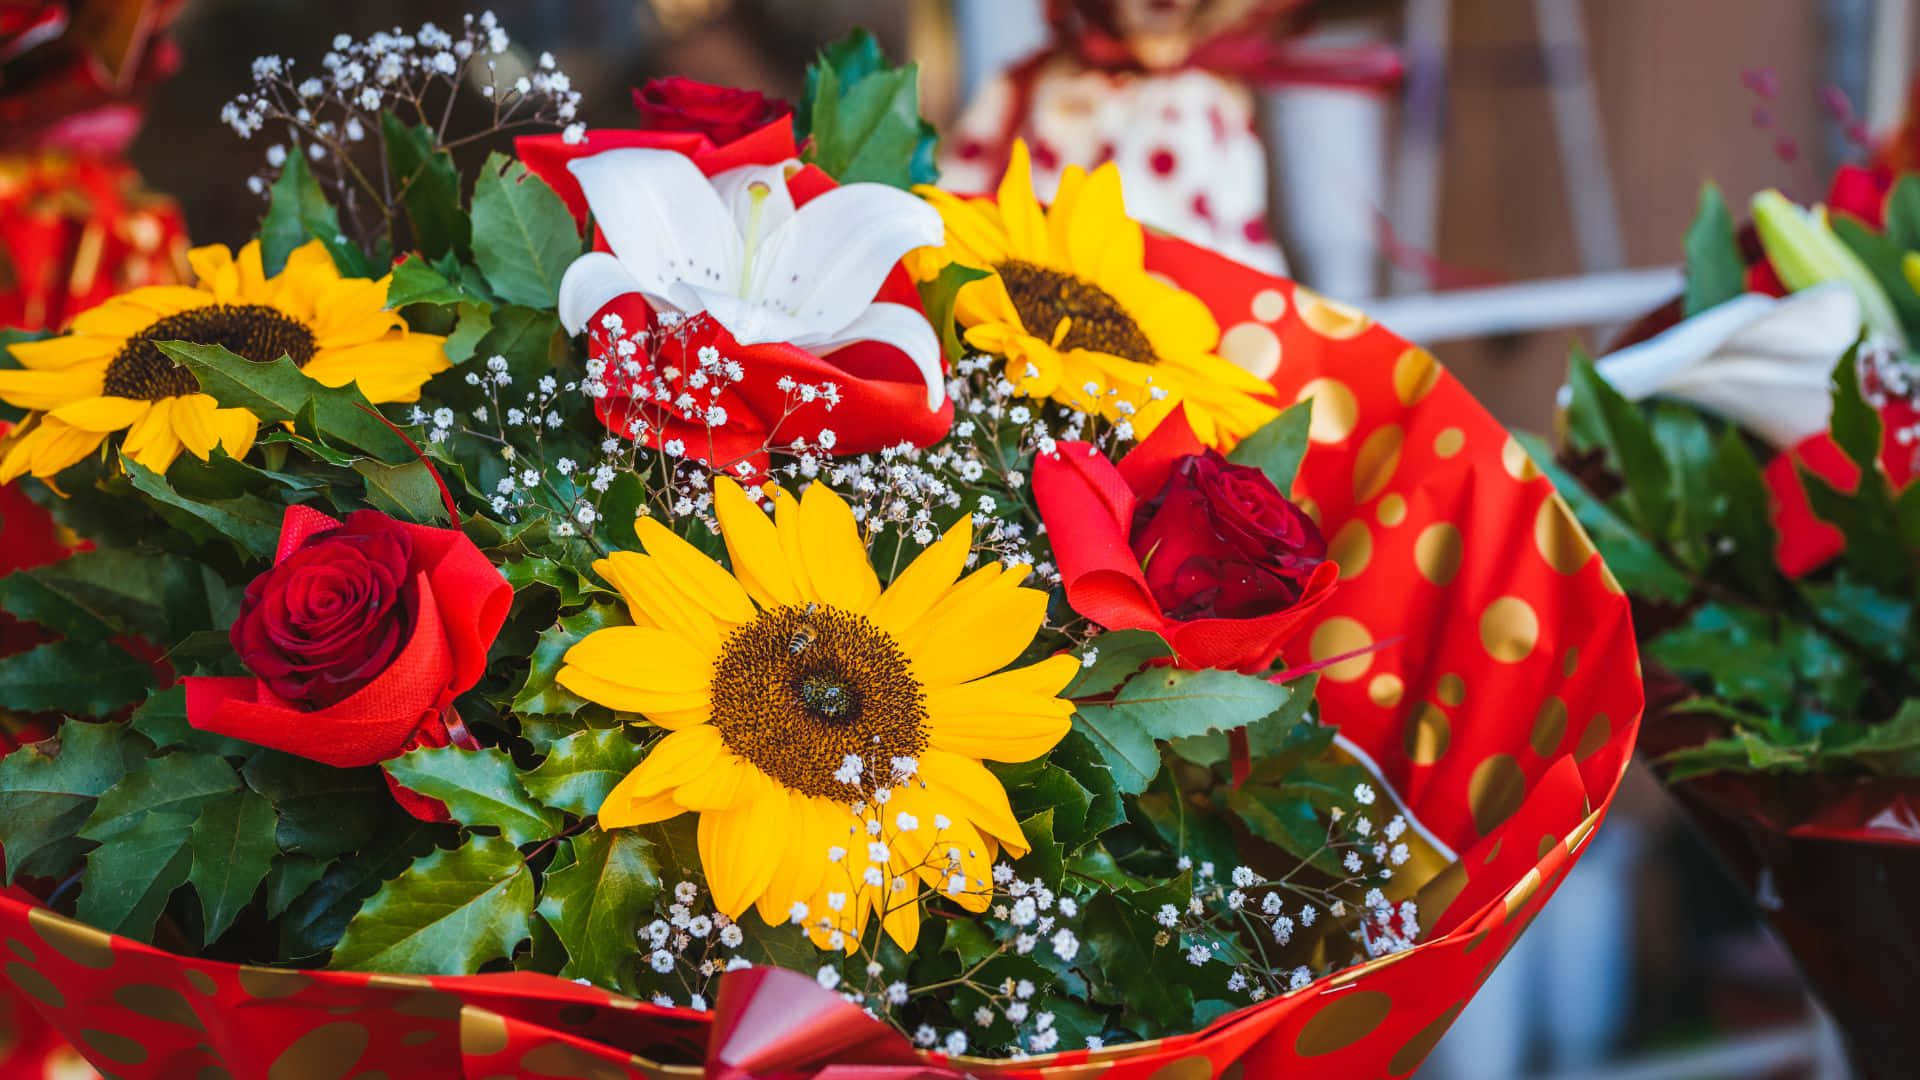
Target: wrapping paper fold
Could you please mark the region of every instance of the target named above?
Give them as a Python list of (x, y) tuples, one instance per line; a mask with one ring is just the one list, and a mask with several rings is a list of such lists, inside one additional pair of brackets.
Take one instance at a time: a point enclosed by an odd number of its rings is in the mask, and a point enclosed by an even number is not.
[(263, 970), (180, 957), (87, 928), (17, 898), (0, 897), (0, 936), (11, 951), (4, 969), (55, 1027), (105, 1070), (123, 1078), (188, 1077), (216, 1062), (235, 1075), (341, 1077), (376, 1069), (397, 1077), (679, 1077), (780, 1078), (899, 1080), (910, 1077), (1149, 1078), (1407, 1076), (1420, 1063), (1564, 876), (1607, 811), (1631, 752), (1644, 702), (1627, 600), (1564, 504), (1521, 449), (1425, 351), (1305, 289), (1162, 236), (1148, 237), (1148, 266), (1200, 295), (1225, 329), (1222, 353), (1271, 381), (1283, 401), (1314, 397), (1311, 446), (1292, 493), (1320, 522), (1343, 577), (1282, 654), (1290, 666), (1325, 662), (1319, 692), (1325, 714), (1459, 860), (1414, 886), (1425, 935), (1413, 950), (1367, 962), (1287, 996), (1239, 1010), (1192, 1034), (1096, 1051), (1073, 1049), (1021, 1061), (945, 1060), (799, 990), (793, 977), (748, 969), (722, 980), (716, 1016), (652, 1006), (530, 973), (447, 978)]

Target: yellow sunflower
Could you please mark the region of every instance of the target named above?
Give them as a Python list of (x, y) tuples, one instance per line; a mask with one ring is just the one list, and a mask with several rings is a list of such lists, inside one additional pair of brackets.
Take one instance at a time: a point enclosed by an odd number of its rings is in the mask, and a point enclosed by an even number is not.
[(1006, 359), (1006, 376), (1023, 395), (1047, 398), (1115, 420), (1127, 417), (1142, 438), (1181, 402), (1200, 440), (1223, 451), (1277, 415), (1272, 386), (1217, 354), (1220, 327), (1200, 299), (1152, 275), (1144, 267), (1143, 227), (1126, 215), (1118, 169), (1111, 162), (1088, 174), (1074, 166), (1065, 171), (1050, 209), (1043, 210), (1034, 195), (1027, 147), (1017, 139), (996, 200), (967, 199), (927, 186), (917, 190), (939, 210), (947, 228), (945, 247), (918, 249), (906, 261), (916, 279), (929, 281), (952, 263), (989, 272), (959, 289), (954, 313), (971, 348)]
[(715, 509), (733, 569), (730, 573), (651, 518), (636, 522), (646, 554), (616, 553), (595, 567), (623, 596), (636, 625), (596, 630), (570, 649), (556, 681), (574, 693), (618, 710), (640, 713), (669, 732), (609, 794), (598, 812), (601, 827), (617, 829), (697, 812), (698, 854), (718, 911), (736, 919), (752, 906), (770, 926), (798, 920), (819, 947), (855, 949), (874, 917), (902, 948), (911, 948), (919, 932), (923, 884), (976, 912), (990, 903), (992, 863), (1001, 849), (1017, 857), (1028, 849), (1002, 786), (981, 760), (1027, 761), (1048, 752), (1069, 730), (1072, 704), (1058, 697), (1079, 664), (1066, 654), (1001, 672), (1028, 647), (1044, 618), (1047, 594), (1020, 586), (1028, 568), (992, 564), (961, 577), (972, 540), (965, 518), (882, 589), (847, 504), (818, 482), (799, 499), (775, 489), (772, 520), (735, 482), (716, 480)]
[(291, 253), (282, 272), (270, 278), (263, 271), (258, 240), (234, 255), (222, 244), (198, 248), (188, 254), (198, 286), (151, 286), (131, 290), (75, 317), (68, 335), (10, 347), (23, 370), (0, 370), (0, 399), (31, 412), (17, 433), (0, 446), (0, 484), (25, 473), (48, 478), (92, 453), (112, 432), (126, 431), (121, 450), (143, 466), (163, 474), (184, 448), (204, 461), (217, 444), (235, 459), (245, 454), (257, 434), (259, 420), (243, 408), (220, 408), (189, 371), (174, 364), (154, 343), (168, 340), (220, 345), (248, 359), (267, 363), (287, 355), (306, 375), (332, 388), (355, 382), (371, 403), (414, 402), (426, 380), (449, 365), (440, 336), (412, 333), (386, 303), (388, 281), (341, 277), (321, 242), (313, 241)]

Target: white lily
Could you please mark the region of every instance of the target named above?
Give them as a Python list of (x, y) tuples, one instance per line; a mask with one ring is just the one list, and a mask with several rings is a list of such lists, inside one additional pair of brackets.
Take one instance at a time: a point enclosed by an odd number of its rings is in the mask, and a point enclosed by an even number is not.
[[(1835, 364), (1861, 333), (1863, 315), (1858, 297), (1845, 282), (1831, 281), (1778, 298), (1748, 293), (1714, 306), (1643, 342), (1619, 350), (1597, 361), (1598, 373), (1630, 401), (1657, 396), (1683, 401), (1728, 419), (1782, 451), (1829, 427), (1831, 408), (1829, 380)], [(1561, 403), (1566, 404), (1571, 392), (1562, 387)]]
[(898, 348), (910, 358), (926, 382), (929, 409), (938, 408), (944, 395), (938, 339), (924, 315), (907, 305), (873, 301), (874, 294), (902, 256), (917, 247), (942, 244), (945, 230), (937, 210), (906, 191), (875, 183), (853, 183), (830, 190), (796, 208), (785, 181), (785, 164), (740, 167), (708, 178), (682, 153), (629, 147), (577, 159), (567, 166), (578, 179), (595, 220), (612, 250), (581, 255), (566, 271), (559, 292), (559, 314), (570, 333), (578, 333), (604, 304), (622, 295), (638, 292), (657, 308), (685, 314), (705, 311), (743, 345), (784, 342), (824, 355), (858, 341), (878, 341)]

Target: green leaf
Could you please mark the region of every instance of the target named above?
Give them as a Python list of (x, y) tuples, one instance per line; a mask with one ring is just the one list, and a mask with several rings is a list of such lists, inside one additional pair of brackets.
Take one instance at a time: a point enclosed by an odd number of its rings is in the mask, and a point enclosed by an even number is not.
[(1596, 447), (1605, 451), (1609, 464), (1625, 483), (1623, 498), (1628, 517), (1644, 535), (1666, 538), (1673, 511), (1670, 473), (1651, 429), (1641, 412), (1601, 377), (1588, 357), (1577, 351), (1572, 359), (1569, 379), (1573, 398), (1568, 414), (1570, 442), (1582, 452)]
[(86, 640), (122, 635), (174, 642), (196, 630), (227, 626), (231, 621), (230, 604), (237, 604), (237, 595), (209, 568), (180, 557), (118, 547), (82, 552), (50, 565), (19, 571), (0, 579), (0, 606), (25, 620), (41, 623), (73, 639)]
[(298, 419), (308, 413), (320, 438), (365, 450), (387, 461), (409, 462), (417, 456), (400, 436), (383, 424), (354, 384), (332, 389), (303, 374), (285, 355), (270, 363), (257, 363), (237, 355), (218, 345), (201, 345), (189, 342), (156, 342), (156, 346), (171, 359), (189, 368), (203, 389), (223, 406), (246, 408), (265, 424)]
[(279, 918), (297, 900), (318, 882), (329, 868), (329, 861), (302, 855), (283, 854), (274, 857), (265, 881), (265, 905), (268, 918)]
[(188, 842), (193, 815), (185, 812), (145, 813), (117, 831), (89, 855), (81, 879), (76, 915), (92, 927), (151, 942), (154, 927), (172, 892), (187, 880), (191, 859)]
[(418, 254), (411, 254), (393, 268), (387, 299), (388, 306), (396, 309), (415, 304), (426, 304), (438, 306), (456, 306), (467, 303), (491, 304), (481, 284), (467, 280), (473, 272), (449, 255), (436, 263)]
[[(1017, 861), (1018, 868), (1025, 875), (1035, 876), (1057, 889), (1063, 877), (1065, 852), (1056, 834), (1056, 808), (1049, 808), (1021, 819), (1019, 823), (1029, 849), (1028, 854)], [(1072, 813), (1073, 807), (1066, 807), (1066, 812)]]
[(1299, 467), (1307, 451), (1312, 401), (1308, 399), (1288, 407), (1277, 417), (1243, 439), (1227, 457), (1231, 463), (1260, 469), (1283, 496), (1290, 492)]
[(1248, 725), (1280, 709), (1291, 697), (1289, 689), (1260, 678), (1217, 669), (1187, 670), (1165, 667), (1149, 669), (1130, 678), (1109, 705), (1081, 705), (1074, 718), (1074, 727), (1089, 737), (1110, 769), (1121, 792), (1139, 794), (1159, 771), (1160, 755), (1156, 740), (1173, 739)]
[(1694, 570), (1704, 569), (1714, 553), (1713, 533), (1717, 523), (1718, 505), (1723, 498), (1716, 469), (1715, 446), (1705, 418), (1694, 408), (1674, 401), (1656, 400), (1651, 405), (1650, 427), (1670, 470), (1674, 511), (1667, 540), (1684, 563)]
[(73, 861), (79, 857), (73, 840), (100, 797), (146, 758), (146, 743), (120, 724), (70, 721), (62, 724), (52, 738), (26, 744), (0, 760), (0, 847), (6, 852), (6, 880), (10, 885), (26, 866), (40, 876), (64, 876)]
[[(1287, 702), (1276, 711), (1246, 726), (1249, 758), (1253, 766), (1263, 772), (1287, 772), (1300, 763), (1320, 753), (1331, 741), (1336, 729), (1304, 720), (1313, 703), (1318, 674), (1311, 674), (1296, 682), (1286, 684), (1290, 692)], [(1172, 739), (1169, 746), (1175, 754), (1196, 764), (1208, 767), (1230, 761), (1229, 735), (1223, 731)]]
[(363, 479), (368, 503), (376, 509), (403, 520), (422, 525), (444, 525), (449, 521), (446, 503), (430, 466), (423, 458), (399, 465), (391, 465), (368, 459), (354, 461), (353, 468)]
[(584, 978), (603, 988), (623, 988), (630, 980), (621, 976), (637, 955), (635, 940), (642, 923), (650, 920), (661, 883), (650, 844), (637, 830), (621, 829), (610, 832), (594, 828), (569, 839), (574, 861), (563, 869), (548, 874), (538, 910), (566, 948), (568, 961), (558, 974), (564, 978)]
[(351, 918), (383, 882), (400, 874), (416, 859), (434, 850), (434, 838), (450, 832), (448, 826), (434, 825), (401, 814), (391, 827), (375, 833), (365, 847), (327, 866), (319, 881), (299, 894), (288, 906), (279, 926), (280, 956), (290, 959), (312, 958), (333, 948)]
[(950, 364), (955, 364), (965, 356), (965, 349), (959, 337), (954, 311), (959, 291), (970, 282), (989, 276), (987, 271), (955, 263), (948, 263), (934, 279), (920, 284), (919, 289), (928, 320), (939, 334), (944, 354)]
[(1844, 213), (1832, 213), (1828, 219), (1832, 231), (1855, 255), (1892, 306), (1890, 314), (1897, 317), (1900, 324), (1895, 330), (1920, 325), (1920, 297), (1906, 280), (1902, 264), (1904, 252), (1889, 236), (1872, 230), (1864, 223)]
[(201, 731), (190, 724), (187, 718), (184, 683), (170, 688), (153, 692), (134, 712), (128, 722), (128, 726), (150, 740), (157, 749), (182, 748), (229, 757), (246, 757), (258, 748), (239, 740)]
[(153, 677), (151, 667), (109, 642), (58, 641), (0, 659), (0, 686), (5, 688), (5, 706), (24, 712), (57, 712), (72, 716), (101, 717), (144, 697)]
[(518, 162), (496, 152), (489, 156), (476, 181), (472, 205), (474, 259), (496, 295), (509, 302), (547, 310), (555, 306), (562, 276), (581, 251), (581, 240), (570, 211), (549, 186)]
[(329, 860), (361, 848), (375, 838), (382, 808), (392, 804), (377, 768), (339, 769), (276, 751), (260, 749), (241, 769), (247, 785), (270, 801), (279, 816), (275, 834), (277, 846), (285, 852)]
[(938, 179), (932, 163), (935, 134), (919, 114), (917, 64), (894, 68), (884, 61), (872, 36), (858, 29), (846, 39), (827, 48), (809, 69), (807, 91), (800, 109), (809, 143), (802, 156), (842, 184), (865, 180), (904, 188)]
[(1686, 280), (1683, 313), (1689, 317), (1740, 295), (1745, 291), (1745, 268), (1736, 237), (1734, 224), (1727, 206), (1717, 186), (1707, 182), (1701, 190), (1696, 214), (1686, 234)]
[(646, 750), (629, 739), (621, 728), (580, 731), (556, 741), (544, 762), (523, 776), (525, 787), (531, 796), (547, 806), (583, 817), (597, 812), (609, 791), (645, 758)]
[(1920, 250), (1920, 178), (1907, 173), (1901, 175), (1885, 199), (1885, 233), (1899, 251), (1904, 252)]
[(1680, 603), (1692, 594), (1693, 586), (1685, 574), (1673, 566), (1648, 537), (1589, 492), (1555, 462), (1550, 448), (1536, 435), (1516, 431), (1515, 436), (1566, 501), (1599, 550), (1606, 563), (1629, 594)]
[(478, 346), (492, 330), (492, 306), (476, 302), (461, 302), (457, 308), (457, 319), (454, 329), (443, 344), (443, 350), (451, 362), (457, 365), (465, 362), (473, 356)]
[(231, 765), (218, 756), (182, 751), (149, 759), (127, 773), (118, 783), (101, 795), (79, 835), (104, 842), (153, 815), (184, 815), (190, 819), (207, 803), (238, 788), (241, 780)]
[(516, 713), (573, 716), (589, 703), (554, 683), (554, 678), (562, 667), (564, 655), (572, 646), (592, 632), (610, 626), (626, 625), (630, 621), (619, 605), (606, 603), (592, 605), (574, 614), (561, 618), (556, 625), (541, 633), (538, 643), (532, 653), (526, 680), (513, 699), (512, 708)]
[(210, 944), (220, 938), (250, 901), (269, 870), (276, 853), (274, 837), (276, 814), (268, 800), (243, 787), (208, 802), (191, 826), (188, 843), (193, 857), (188, 880), (199, 899), (204, 922), (203, 941)]
[(350, 921), (333, 952), (329, 967), (340, 970), (460, 975), (474, 974), (488, 961), (505, 958), (530, 934), (529, 919), (534, 907), (533, 875), (512, 844), (499, 838), (474, 835), (456, 850), (430, 852), (376, 892)]
[[(222, 500), (197, 500), (180, 495), (165, 478), (123, 454), (119, 457), (135, 488), (160, 504), (162, 515), (177, 527), (209, 537), (219, 536), (229, 540), (243, 557), (268, 560), (275, 552), (284, 508), (250, 493)], [(184, 459), (176, 467), (188, 468)]]
[(1121, 630), (1104, 633), (1093, 640), (1092, 647), (1096, 650), (1095, 661), (1091, 666), (1083, 666), (1063, 693), (1065, 697), (1075, 700), (1101, 696), (1113, 691), (1150, 661), (1172, 655), (1172, 648), (1159, 634), (1142, 630)]
[(279, 274), (292, 251), (317, 238), (325, 245), (337, 268), (346, 276), (367, 277), (370, 269), (363, 254), (342, 235), (338, 215), (309, 169), (305, 154), (296, 147), (288, 154), (280, 175), (271, 186), (268, 210), (260, 225), (261, 258), (263, 271), (269, 277)]
[(1647, 655), (1677, 674), (1702, 676), (1712, 679), (1718, 696), (1737, 702), (1749, 702), (1774, 715), (1786, 710), (1793, 694), (1794, 670), (1777, 641), (1771, 615), (1710, 602), (1697, 609), (1686, 624), (1657, 636), (1645, 645)]
[(381, 131), (396, 193), (406, 213), (412, 231), (413, 247), (436, 259), (452, 251), (464, 257), (469, 253), (471, 225), (462, 209), (460, 177), (449, 153), (437, 149), (433, 131), (424, 124), (408, 127), (392, 111), (381, 112)]
[(443, 801), (454, 820), (462, 825), (495, 827), (516, 846), (534, 843), (559, 833), (562, 824), (558, 814), (535, 803), (526, 793), (510, 756), (495, 747), (471, 751), (449, 746), (419, 748), (384, 763), (387, 771), (400, 784), (420, 794)]
[(1152, 917), (1164, 903), (1184, 911), (1192, 890), (1187, 876), (1183, 874), (1163, 885), (1136, 893), (1097, 892), (1084, 904), (1080, 935), (1088, 966), (1099, 975), (1093, 985), (1093, 998), (1101, 1003), (1123, 1007), (1126, 1016), (1137, 1016), (1160, 1028), (1181, 1028), (1191, 1023), (1193, 993), (1185, 983), (1191, 976), (1179, 969), (1187, 963), (1177, 943), (1155, 945), (1157, 926)]
[(1739, 579), (1763, 598), (1771, 599), (1779, 593), (1779, 576), (1774, 558), (1776, 537), (1771, 518), (1771, 493), (1743, 433), (1731, 425), (1722, 434), (1716, 448), (1713, 469), (1718, 488), (1719, 507), (1714, 524), (1715, 533), (1732, 541), (1733, 548), (1729, 555)]

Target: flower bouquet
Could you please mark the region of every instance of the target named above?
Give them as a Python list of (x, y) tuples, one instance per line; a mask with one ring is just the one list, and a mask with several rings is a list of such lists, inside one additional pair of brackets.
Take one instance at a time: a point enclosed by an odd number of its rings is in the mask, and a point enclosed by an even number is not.
[[(730, 1076), (1180, 1076), (1411, 1073), (1570, 867), (1607, 811), (1642, 707), (1626, 601), (1548, 481), (1426, 352), (1307, 290), (1142, 228), (1128, 217), (1115, 170), (1068, 174), (1050, 207), (1036, 202), (1022, 148), (991, 199), (937, 188), (913, 79), (858, 34), (824, 52), (799, 106), (675, 80), (639, 91), (642, 127), (588, 131), (552, 58), (509, 75), (504, 31), (487, 15), (459, 26), (336, 40), (314, 75), (269, 56), (225, 117), (242, 135), (270, 137), (259, 236), (192, 252), (195, 285), (129, 291), (75, 317), (68, 332), (13, 343), (0, 394), (19, 419), (0, 462), (90, 548), (0, 579), (0, 604), (53, 639), (0, 663), (8, 707), (65, 718), (51, 736), (0, 759), (3, 973), (92, 1061), (111, 1075)], [(476, 82), (494, 109), (484, 131), (446, 130), (444, 97)], [(463, 174), (449, 150), (511, 131), (515, 149)]]
[(1687, 282), (1683, 301), (1643, 322), (1624, 347), (1595, 364), (1576, 355), (1566, 399), (1562, 487), (1632, 598), (1648, 664), (1649, 695), (1657, 717), (1643, 740), (1657, 771), (1690, 810), (1779, 932), (1844, 1030), (1856, 1065), (1867, 1076), (1907, 1075), (1916, 1045), (1904, 1018), (1920, 1005), (1905, 961), (1919, 946), (1902, 912), (1920, 888), (1920, 646), (1912, 611), (1920, 595), (1920, 423), (1912, 343), (1920, 325), (1920, 177), (1899, 165), (1904, 138), (1881, 148), (1872, 164), (1841, 169), (1823, 205), (1803, 209), (1775, 191), (1753, 197), (1751, 226), (1739, 230), (1717, 189), (1707, 187), (1687, 239)]

